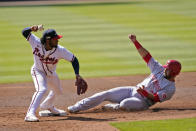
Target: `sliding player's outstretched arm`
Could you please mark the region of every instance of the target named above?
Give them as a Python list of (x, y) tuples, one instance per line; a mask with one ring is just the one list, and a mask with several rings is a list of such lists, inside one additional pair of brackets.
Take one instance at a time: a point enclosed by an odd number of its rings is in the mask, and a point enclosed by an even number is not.
[(137, 41), (136, 36), (131, 34), (130, 36), (129, 34), (129, 39), (132, 41), (139, 53), (145, 61), (147, 63), (148, 63), (152, 56), (151, 55), (144, 47), (143, 49), (143, 46)]
[[(138, 41), (137, 42), (136, 36), (131, 34), (130, 36), (129, 34), (129, 39), (132, 41), (139, 53), (147, 64), (148, 64), (150, 60), (152, 57), (150, 53), (144, 48), (143, 47)], [(156, 102), (160, 101), (158, 96), (157, 94), (153, 94), (149, 92), (146, 91), (144, 86), (140, 87), (137, 89), (137, 92), (143, 96), (144, 96), (149, 99), (155, 102)]]

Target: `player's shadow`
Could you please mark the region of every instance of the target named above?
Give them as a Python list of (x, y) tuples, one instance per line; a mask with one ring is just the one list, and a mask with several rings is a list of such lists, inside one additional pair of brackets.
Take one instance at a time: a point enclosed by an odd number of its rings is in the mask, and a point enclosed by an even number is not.
[(71, 116), (70, 116), (65, 120), (73, 120), (86, 121), (95, 121), (99, 122), (106, 121), (114, 121), (115, 118), (107, 118), (103, 119), (97, 118), (83, 117)]
[(168, 111), (174, 110), (172, 111), (186, 111), (190, 110), (188, 111), (195, 110), (196, 110), (196, 108), (155, 108), (151, 109), (152, 111), (153, 112), (165, 111), (169, 110)]
[(74, 116), (68, 116), (65, 118), (64, 116), (62, 119), (50, 120), (43, 120), (46, 121), (65, 121), (70, 120), (85, 121), (93, 121), (100, 122), (111, 121), (115, 121), (116, 118), (108, 118), (104, 119), (96, 118), (86, 117), (82, 117), (78, 116), (80, 117)]

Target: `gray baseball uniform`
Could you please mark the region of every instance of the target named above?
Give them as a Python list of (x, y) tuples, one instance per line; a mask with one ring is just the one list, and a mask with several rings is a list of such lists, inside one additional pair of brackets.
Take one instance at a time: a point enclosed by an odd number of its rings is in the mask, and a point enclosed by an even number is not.
[(140, 83), (136, 86), (130, 86), (120, 87), (114, 88), (109, 90), (94, 94), (93, 96), (86, 98), (78, 102), (74, 105), (72, 106), (76, 109), (74, 110), (80, 111), (89, 109), (98, 105), (102, 102), (105, 101), (109, 101), (114, 103), (118, 103), (116, 107), (121, 108), (123, 108), (129, 110), (143, 110), (148, 109), (151, 105), (155, 104), (155, 102), (149, 99), (148, 99), (137, 92), (137, 89), (143, 85), (145, 86), (145, 90), (154, 94), (157, 94), (161, 102), (168, 100), (172, 97), (175, 91), (175, 83), (164, 78), (164, 67), (159, 63), (151, 57), (148, 63), (148, 67), (150, 68), (151, 72), (150, 76), (146, 78), (143, 82)]

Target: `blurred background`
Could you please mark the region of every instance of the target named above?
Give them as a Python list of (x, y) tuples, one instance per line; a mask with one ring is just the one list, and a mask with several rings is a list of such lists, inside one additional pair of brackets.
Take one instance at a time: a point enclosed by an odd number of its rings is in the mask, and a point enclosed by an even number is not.
[[(52, 28), (56, 30), (58, 34), (63, 35), (63, 38), (58, 43), (65, 47), (75, 54), (78, 58), (80, 63), (80, 74), (85, 77), (95, 77), (116, 76), (140, 74), (144, 74), (149, 73), (149, 70), (132, 43), (128, 40), (128, 34), (132, 33), (136, 35), (141, 44), (148, 50), (156, 60), (163, 64), (169, 59), (176, 59), (182, 62), (182, 72), (196, 71), (196, 0), (130, 0), (120, 1), (109, 0), (105, 1), (101, 0), (83, 1), (79, 0), (61, 1), (37, 1), (20, 1), (16, 2), (10, 1), (1, 1), (0, 4), (0, 83), (7, 83), (31, 81), (30, 69), (33, 64), (33, 57), (31, 47), (26, 39), (22, 36), (21, 31), (26, 27), (39, 24), (43, 24), (46, 29)], [(75, 76), (71, 63), (61, 60), (57, 67), (57, 73), (61, 79), (73, 79)], [(42, 37), (42, 32), (35, 33), (38, 37)]]

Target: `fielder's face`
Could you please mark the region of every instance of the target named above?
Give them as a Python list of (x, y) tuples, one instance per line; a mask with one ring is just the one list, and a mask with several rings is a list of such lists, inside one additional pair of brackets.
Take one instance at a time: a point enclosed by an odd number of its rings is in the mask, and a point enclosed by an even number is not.
[(50, 39), (49, 44), (53, 49), (53, 47), (57, 48), (58, 43), (58, 39), (56, 38), (52, 38), (53, 39)]

